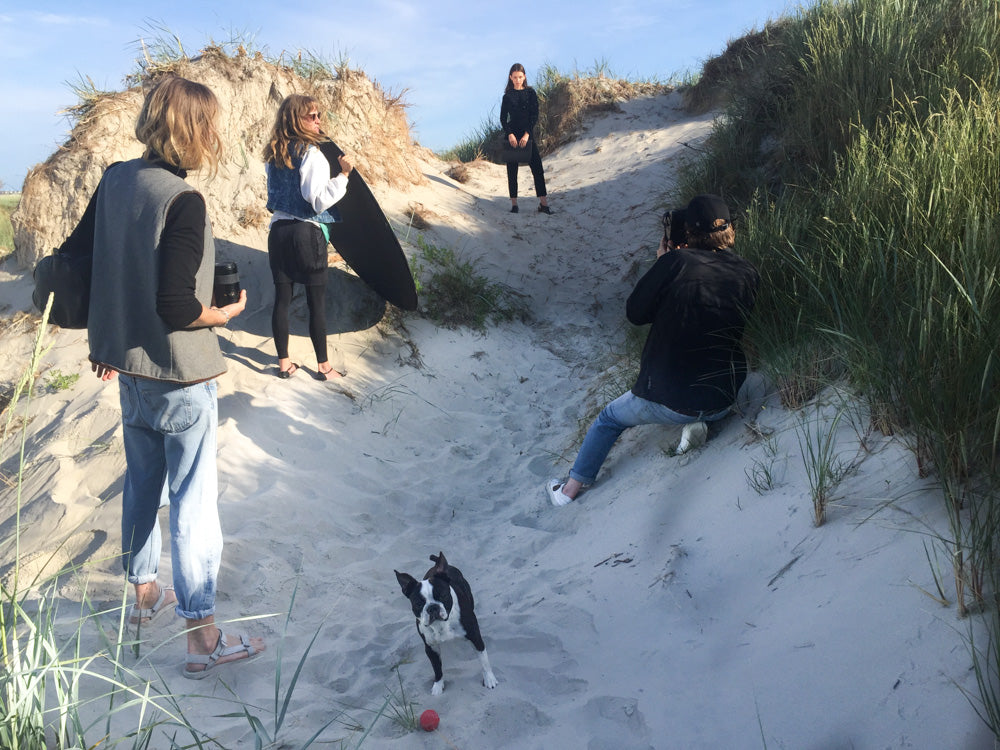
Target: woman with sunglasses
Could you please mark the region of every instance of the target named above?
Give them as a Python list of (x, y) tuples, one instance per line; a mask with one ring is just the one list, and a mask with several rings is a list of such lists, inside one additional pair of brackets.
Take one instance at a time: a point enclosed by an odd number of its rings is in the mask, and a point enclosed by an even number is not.
[(289, 357), (289, 308), (295, 283), (304, 284), (309, 315), (309, 332), (317, 362), (318, 379), (327, 380), (342, 376), (328, 361), (325, 313), (325, 291), (328, 264), (327, 257), (328, 232), (326, 224), (341, 221), (335, 205), (346, 194), (348, 177), (353, 167), (346, 157), (340, 156), (336, 175), (317, 145), (328, 140), (321, 130), (321, 115), (318, 101), (311, 96), (294, 94), (285, 98), (279, 108), (269, 141), (263, 150), (267, 177), (267, 209), (272, 212), (268, 241), (269, 262), (275, 287), (275, 299), (272, 315), (272, 329), (279, 365), (278, 376), (286, 380), (299, 368)]

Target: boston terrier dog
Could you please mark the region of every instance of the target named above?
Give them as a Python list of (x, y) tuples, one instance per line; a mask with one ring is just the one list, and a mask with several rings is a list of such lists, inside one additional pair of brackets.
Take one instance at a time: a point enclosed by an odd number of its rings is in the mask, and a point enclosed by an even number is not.
[(416, 618), (417, 628), (434, 671), (433, 695), (440, 695), (444, 688), (442, 665), (440, 654), (440, 644), (450, 639), (464, 636), (472, 643), (478, 652), (483, 674), (483, 684), (489, 689), (495, 688), (498, 683), (491, 669), (486, 649), (474, 611), (474, 602), (470, 587), (458, 568), (449, 565), (442, 551), (438, 556), (431, 555), (429, 559), (435, 563), (420, 582), (408, 574), (394, 571), (405, 597), (409, 599)]

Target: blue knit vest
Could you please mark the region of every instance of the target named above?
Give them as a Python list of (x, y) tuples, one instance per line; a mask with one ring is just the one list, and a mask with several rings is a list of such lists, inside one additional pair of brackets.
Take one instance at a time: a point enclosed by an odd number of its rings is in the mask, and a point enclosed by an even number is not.
[(289, 169), (273, 162), (266, 162), (267, 188), (268, 197), (266, 206), (271, 212), (281, 211), (299, 219), (322, 223), (333, 223), (342, 221), (339, 211), (334, 205), (318, 214), (302, 196), (301, 189), (300, 170), (302, 157), (292, 156), (293, 169)]

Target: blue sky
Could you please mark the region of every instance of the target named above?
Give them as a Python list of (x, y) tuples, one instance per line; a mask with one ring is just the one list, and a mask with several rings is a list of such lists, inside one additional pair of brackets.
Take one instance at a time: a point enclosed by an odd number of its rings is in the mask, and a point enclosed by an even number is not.
[(351, 64), (395, 93), (405, 89), (413, 135), (423, 145), (438, 151), (455, 145), (491, 115), (496, 115), (507, 71), (515, 60), (525, 65), (530, 83), (539, 67), (548, 63), (565, 72), (589, 69), (602, 60), (619, 76), (665, 78), (699, 68), (703, 61), (724, 49), (727, 41), (799, 7), (788, 0), (619, 0), (601, 3), (584, 0), (537, 0), (533, 3), (501, 3), (482, 0), (415, 2), (408, 0), (360, 0), (354, 3), (267, 3), (256, 0), (178, 0), (162, 4), (124, 0), (26, 3), (3, 0), (0, 8), (0, 180), (6, 189), (18, 189), (30, 167), (51, 155), (66, 138), (71, 125), (61, 111), (77, 101), (69, 85), (87, 75), (101, 90), (122, 90), (124, 77), (135, 70), (140, 38), (152, 39), (168, 28), (192, 56), (210, 40), (224, 42), (235, 37), (249, 38), (271, 55), (302, 50), (333, 60), (347, 55)]

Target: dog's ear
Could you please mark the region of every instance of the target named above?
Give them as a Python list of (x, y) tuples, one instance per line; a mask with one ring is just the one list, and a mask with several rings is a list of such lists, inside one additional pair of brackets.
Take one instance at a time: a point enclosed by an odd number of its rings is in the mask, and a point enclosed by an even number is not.
[(434, 571), (440, 574), (444, 574), (447, 572), (448, 564), (443, 552), (441, 551), (438, 556), (431, 555), (430, 560), (436, 563)]
[(419, 585), (419, 584), (413, 577), (408, 574), (397, 571), (394, 571), (401, 588), (403, 594), (407, 599)]

